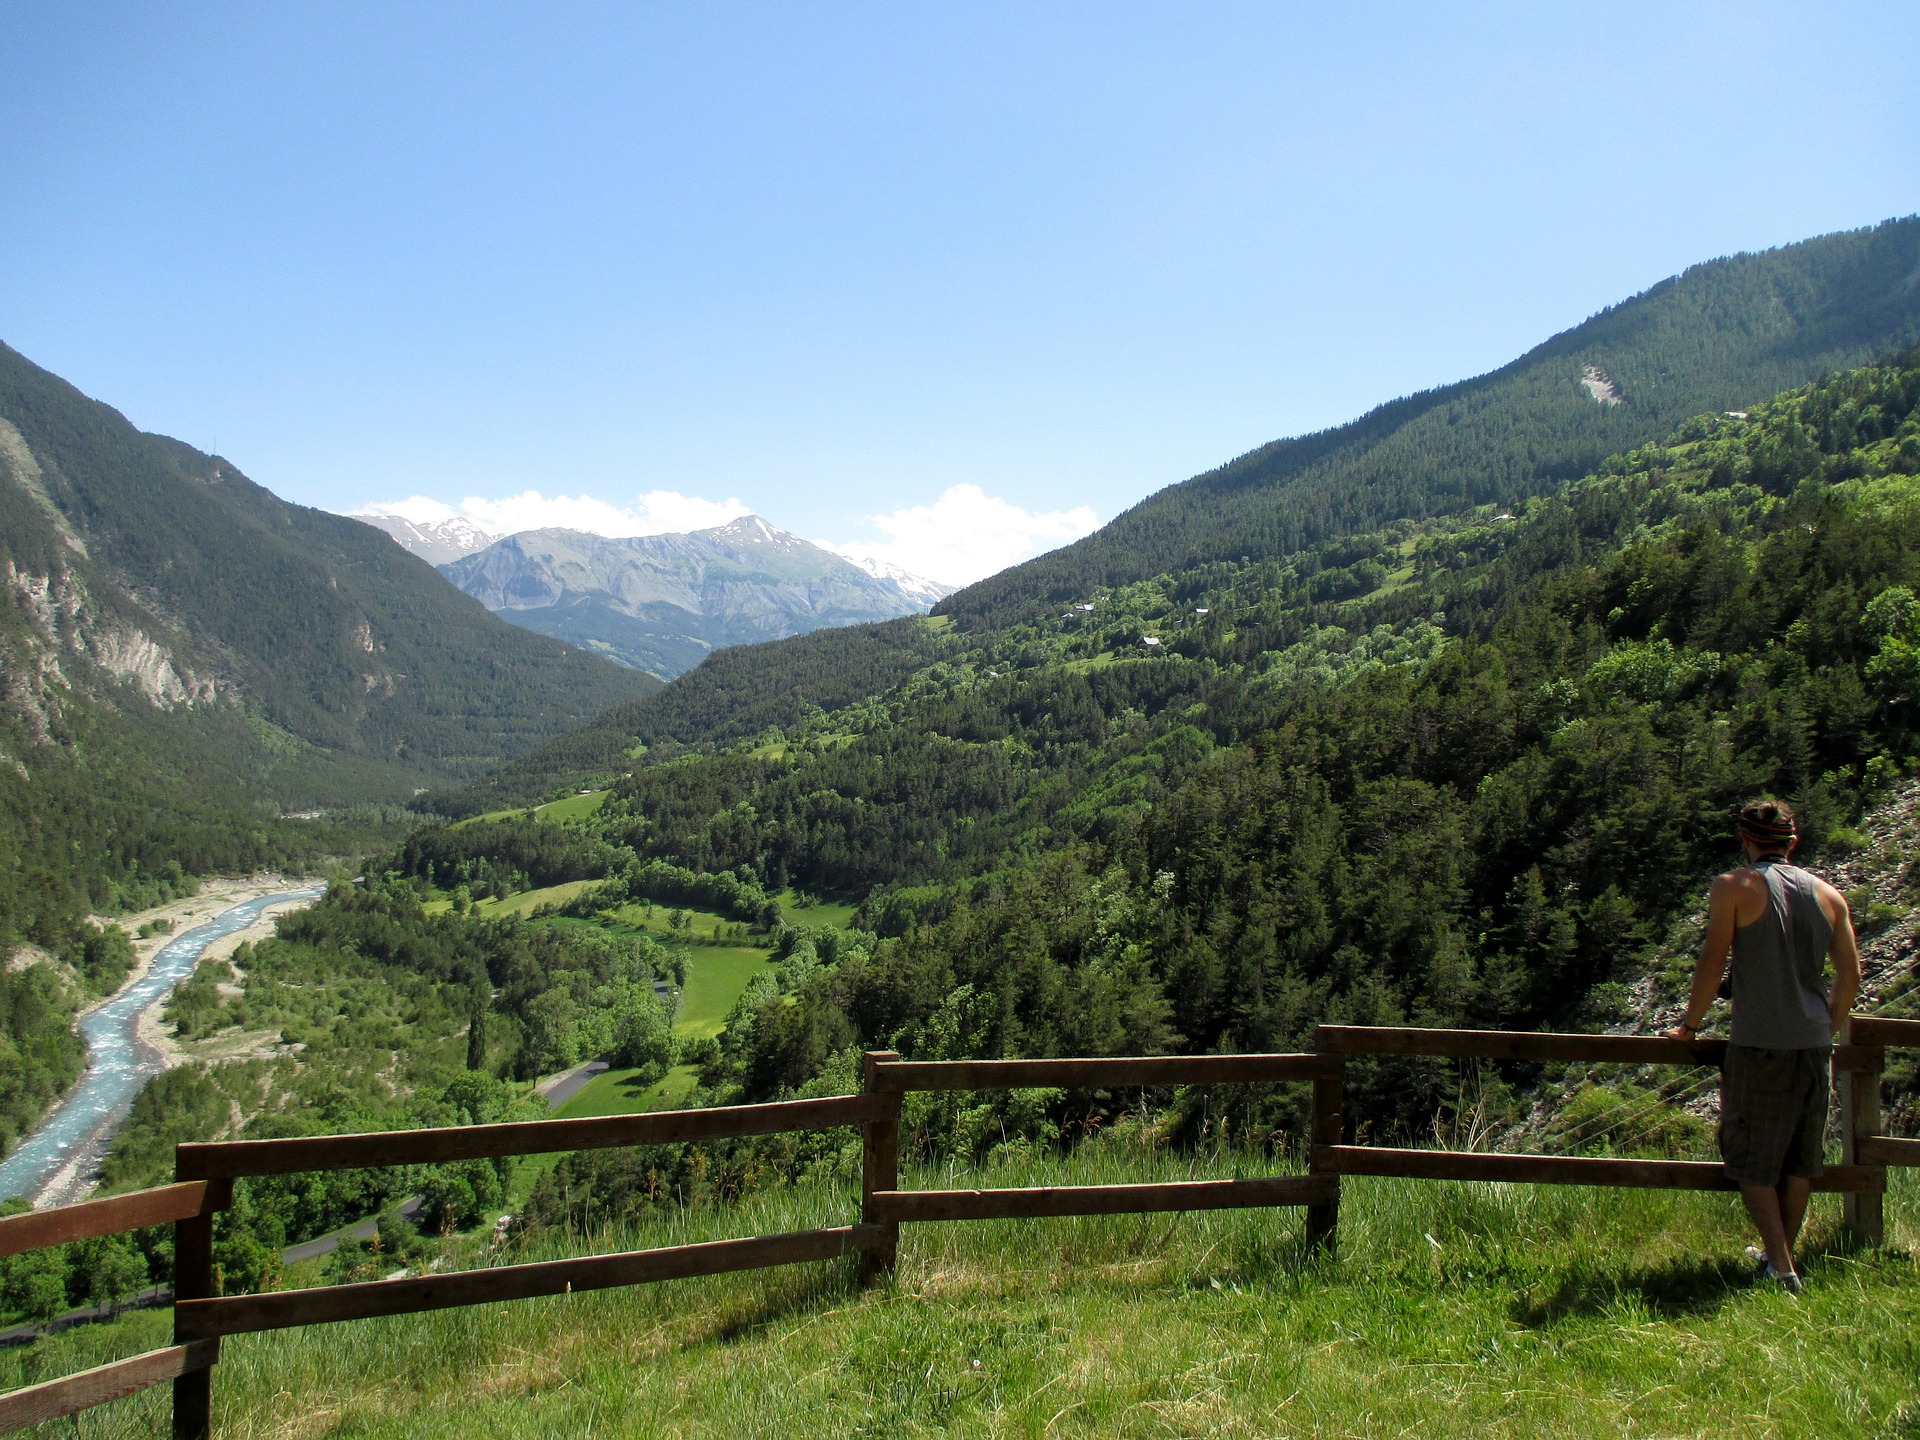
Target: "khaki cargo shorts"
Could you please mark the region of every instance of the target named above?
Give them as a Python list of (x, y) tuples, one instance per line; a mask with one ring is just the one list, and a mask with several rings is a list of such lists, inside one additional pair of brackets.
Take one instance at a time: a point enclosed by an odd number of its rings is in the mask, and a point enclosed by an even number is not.
[(1722, 1075), (1718, 1144), (1728, 1175), (1739, 1185), (1777, 1186), (1784, 1177), (1817, 1178), (1823, 1171), (1829, 1104), (1831, 1051), (1827, 1048), (1775, 1049), (1728, 1044)]

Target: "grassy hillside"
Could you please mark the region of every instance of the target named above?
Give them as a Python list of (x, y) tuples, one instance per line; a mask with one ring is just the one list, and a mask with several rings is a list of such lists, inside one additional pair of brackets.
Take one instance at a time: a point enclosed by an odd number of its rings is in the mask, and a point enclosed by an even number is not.
[[(749, 1275), (229, 1339), (213, 1385), (219, 1434), (552, 1437), (836, 1434), (1139, 1437), (1178, 1435), (1515, 1437), (1621, 1435), (1882, 1437), (1907, 1433), (1920, 1411), (1913, 1183), (1890, 1196), (1895, 1247), (1877, 1256), (1826, 1249), (1811, 1265), (1802, 1301), (1745, 1285), (1732, 1197), (1352, 1180), (1343, 1199), (1341, 1256), (1330, 1262), (1302, 1257), (1294, 1213), (1241, 1213), (908, 1227), (897, 1282), (862, 1292), (847, 1265)], [(858, 1206), (850, 1189), (820, 1186), (593, 1237), (596, 1249), (657, 1244), (843, 1222)], [(164, 1311), (0, 1354), (0, 1385), (34, 1379), (166, 1342)], [(165, 1388), (44, 1431), (106, 1438), (165, 1433)], [(992, 1183), (1145, 1177), (1152, 1166), (1112, 1158), (1071, 1167), (998, 1166)], [(1830, 1202), (1816, 1204), (1815, 1236), (1832, 1237)], [(547, 1239), (525, 1256), (582, 1249)]]
[(620, 706), (534, 750), (463, 791), (431, 800), (451, 815), (471, 815), (545, 796), (558, 786), (618, 773), (650, 753), (657, 761), (696, 746), (724, 743), (796, 725), (816, 713), (829, 713), (897, 686), (942, 654), (944, 625), (916, 616), (882, 624), (818, 631), (786, 640), (719, 651), (663, 691)]

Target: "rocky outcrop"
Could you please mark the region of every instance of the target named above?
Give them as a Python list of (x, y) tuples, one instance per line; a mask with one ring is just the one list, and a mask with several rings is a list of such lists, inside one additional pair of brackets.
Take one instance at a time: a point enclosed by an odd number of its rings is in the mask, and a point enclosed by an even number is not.
[(218, 684), (179, 663), (169, 648), (132, 624), (101, 619), (80, 579), (65, 570), (46, 575), (20, 570), (8, 559), (0, 569), (5, 591), (27, 621), (25, 655), (15, 653), (10, 664), (0, 658), (0, 694), (26, 720), (30, 731), (44, 743), (59, 701), (48, 692), (50, 684), (69, 689), (72, 682), (59, 661), (62, 655), (85, 659), (116, 680), (133, 683), (150, 703), (163, 707), (207, 703), (219, 698)]

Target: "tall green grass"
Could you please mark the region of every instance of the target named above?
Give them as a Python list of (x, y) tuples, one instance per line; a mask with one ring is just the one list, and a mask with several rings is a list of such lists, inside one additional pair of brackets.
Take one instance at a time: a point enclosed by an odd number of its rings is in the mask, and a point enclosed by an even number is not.
[[(1920, 1183), (1901, 1173), (1890, 1197), (1888, 1249), (1852, 1255), (1838, 1245), (1838, 1200), (1816, 1197), (1804, 1299), (1747, 1284), (1743, 1227), (1732, 1196), (1352, 1179), (1343, 1194), (1339, 1253), (1324, 1257), (1305, 1247), (1298, 1210), (907, 1226), (895, 1280), (864, 1290), (850, 1261), (231, 1339), (214, 1379), (219, 1435), (436, 1437), (889, 1435), (1080, 1436), (1891, 1436), (1920, 1434), (1920, 1282), (1912, 1258)], [(546, 1237), (504, 1261), (847, 1223), (858, 1211), (853, 1187), (820, 1185), (766, 1192), (736, 1207), (680, 1212), (618, 1234)], [(1111, 1143), (1062, 1161), (1012, 1155), (977, 1170), (911, 1174), (914, 1186), (1086, 1183), (1261, 1173), (1258, 1157), (1230, 1153), (1185, 1160)], [(0, 1378), (15, 1383), (164, 1342), (165, 1316), (149, 1313), (0, 1356)], [(165, 1434), (164, 1390), (42, 1429), (50, 1436), (125, 1437)]]

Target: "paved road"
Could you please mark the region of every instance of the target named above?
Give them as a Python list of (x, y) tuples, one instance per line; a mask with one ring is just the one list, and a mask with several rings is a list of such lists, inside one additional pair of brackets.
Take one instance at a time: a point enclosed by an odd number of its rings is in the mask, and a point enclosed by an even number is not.
[[(374, 1237), (377, 1232), (377, 1217), (368, 1217), (345, 1229), (292, 1246), (283, 1251), (283, 1263), (294, 1264), (330, 1253), (344, 1241), (363, 1242)], [(402, 1217), (411, 1220), (417, 1213), (422, 1203), (422, 1196), (413, 1196), (400, 1203), (397, 1210)]]
[[(611, 1067), (605, 1059), (595, 1059), (537, 1083), (536, 1091), (548, 1101), (551, 1108), (557, 1110), (595, 1078)], [(345, 1229), (287, 1248), (283, 1253), (283, 1263), (292, 1264), (313, 1259), (330, 1253), (344, 1241), (362, 1242), (373, 1237), (377, 1230), (377, 1217), (369, 1217)], [(413, 1219), (420, 1207), (423, 1198), (415, 1196), (399, 1204), (398, 1211), (404, 1218)]]
[(548, 1101), (556, 1111), (595, 1078), (610, 1069), (609, 1061), (597, 1058), (540, 1083), (536, 1088)]

